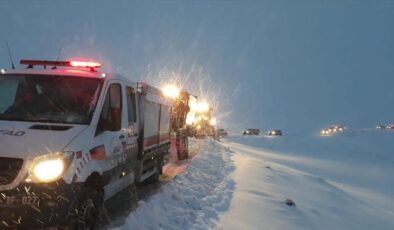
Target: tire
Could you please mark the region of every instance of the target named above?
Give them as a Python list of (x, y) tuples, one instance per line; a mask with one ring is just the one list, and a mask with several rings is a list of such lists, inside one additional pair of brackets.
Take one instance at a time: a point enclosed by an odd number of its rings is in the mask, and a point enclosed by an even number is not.
[(75, 216), (74, 225), (73, 229), (78, 230), (89, 230), (96, 229), (99, 225), (102, 219), (103, 200), (103, 196), (99, 191), (86, 187), (83, 192), (81, 196), (78, 200)]
[(183, 139), (179, 149), (177, 150), (178, 160), (183, 160), (188, 159), (188, 138), (185, 136)]
[(184, 158), (185, 157), (184, 159), (187, 159), (189, 158), (189, 145), (187, 135), (185, 138), (185, 145), (184, 148), (185, 146), (184, 152), (185, 150), (184, 154)]
[(176, 132), (176, 145), (178, 160), (183, 160), (188, 158), (188, 138), (186, 130), (182, 129)]

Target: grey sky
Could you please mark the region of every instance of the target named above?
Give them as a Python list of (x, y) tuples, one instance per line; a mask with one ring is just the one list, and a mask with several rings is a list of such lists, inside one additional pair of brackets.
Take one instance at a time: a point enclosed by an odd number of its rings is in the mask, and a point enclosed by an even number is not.
[[(332, 123), (343, 123), (350, 126), (363, 127), (373, 126), (377, 123), (394, 121), (394, 111), (392, 107), (394, 92), (391, 88), (394, 84), (394, 1), (139, 1), (0, 1), (0, 41), (8, 40), (12, 48), (14, 59), (18, 60), (22, 58), (55, 59), (59, 48), (64, 48), (63, 58), (79, 56), (96, 58), (104, 62), (107, 70), (117, 72), (136, 80), (146, 79), (153, 84), (159, 85), (164, 81), (175, 78), (183, 82), (185, 87), (214, 103), (223, 126), (238, 129), (255, 126), (263, 129), (278, 128), (289, 130), (317, 129)], [(4, 47), (0, 52), (0, 66), (9, 67), (8, 56)]]

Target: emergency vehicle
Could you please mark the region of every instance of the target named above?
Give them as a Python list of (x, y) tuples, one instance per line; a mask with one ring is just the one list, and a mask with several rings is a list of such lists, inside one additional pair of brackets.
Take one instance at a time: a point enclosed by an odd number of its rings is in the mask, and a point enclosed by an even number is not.
[(162, 169), (164, 155), (168, 153), (170, 146), (172, 101), (163, 96), (161, 90), (144, 83), (137, 83), (119, 75), (99, 72), (100, 63), (79, 61), (52, 61), (22, 60), (21, 65), (27, 65), (25, 69), (0, 70), (0, 228), (26, 228), (69, 225), (76, 229), (93, 229), (96, 225), (104, 201), (133, 183), (154, 181), (158, 179)]

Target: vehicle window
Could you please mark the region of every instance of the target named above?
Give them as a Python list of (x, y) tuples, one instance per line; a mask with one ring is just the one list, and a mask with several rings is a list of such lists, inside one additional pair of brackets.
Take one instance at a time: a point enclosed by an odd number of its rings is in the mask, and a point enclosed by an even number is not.
[(130, 87), (126, 87), (127, 93), (127, 102), (128, 118), (128, 122), (131, 123), (135, 123), (136, 121), (136, 98), (134, 89)]
[(91, 120), (101, 89), (101, 84), (99, 79), (91, 79), (68, 76), (28, 75), (30, 76), (18, 75), (9, 75), (0, 77), (0, 120), (61, 123), (78, 124), (89, 124)]
[(15, 100), (17, 89), (19, 82), (17, 79), (11, 79), (7, 81), (1, 80), (0, 83), (0, 113), (4, 113), (6, 109), (7, 109), (11, 106), (12, 106)]
[(101, 133), (103, 131), (119, 131), (121, 128), (122, 101), (121, 92), (121, 87), (119, 83), (111, 84), (106, 95), (99, 121), (98, 126), (98, 133)]

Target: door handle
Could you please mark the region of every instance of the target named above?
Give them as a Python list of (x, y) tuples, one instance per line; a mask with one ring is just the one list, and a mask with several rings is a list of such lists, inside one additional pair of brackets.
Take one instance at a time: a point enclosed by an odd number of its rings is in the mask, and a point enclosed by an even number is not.
[(124, 139), (125, 137), (122, 133), (119, 137), (119, 139)]

